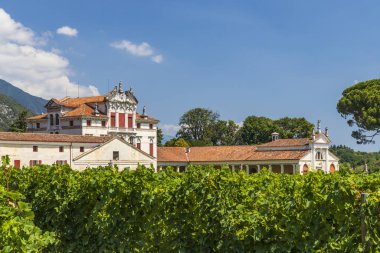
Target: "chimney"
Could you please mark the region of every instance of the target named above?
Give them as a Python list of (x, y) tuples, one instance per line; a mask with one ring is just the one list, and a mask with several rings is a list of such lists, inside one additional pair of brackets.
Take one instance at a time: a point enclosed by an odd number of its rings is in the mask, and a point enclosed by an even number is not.
[(146, 113), (146, 106), (143, 106), (142, 116), (143, 118), (147, 118), (148, 116)]
[(118, 91), (119, 93), (123, 93), (123, 85), (121, 81), (119, 83), (119, 87)]
[(279, 139), (279, 133), (275, 132), (271, 134), (272, 138), (272, 141), (275, 141)]
[(328, 127), (326, 127), (325, 130), (325, 136), (328, 137), (329, 137)]

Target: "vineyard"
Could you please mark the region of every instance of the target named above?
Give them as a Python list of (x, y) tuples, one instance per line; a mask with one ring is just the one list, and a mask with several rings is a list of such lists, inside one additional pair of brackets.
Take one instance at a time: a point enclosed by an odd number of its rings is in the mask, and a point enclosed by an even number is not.
[[(72, 171), (69, 167), (47, 166), (43, 165), (19, 170), (3, 166), (0, 173), (0, 219), (1, 223), (0, 252), (180, 252), (374, 252), (379, 246), (380, 174), (363, 175), (343, 171), (334, 174), (310, 173), (304, 176), (297, 175), (275, 174), (264, 171), (258, 174), (247, 175), (243, 172), (232, 172), (227, 169), (216, 170), (210, 167), (193, 166), (185, 173), (178, 173), (168, 169), (155, 174), (152, 168), (141, 167), (137, 171), (121, 170), (109, 167), (89, 169), (82, 172)], [(365, 203), (360, 202), (362, 192), (370, 193)], [(366, 234), (362, 241), (362, 224), (366, 225)]]

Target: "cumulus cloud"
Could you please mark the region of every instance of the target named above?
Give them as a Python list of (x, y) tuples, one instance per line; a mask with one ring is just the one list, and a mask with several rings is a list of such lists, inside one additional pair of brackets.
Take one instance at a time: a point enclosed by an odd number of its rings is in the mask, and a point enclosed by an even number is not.
[(151, 58), (153, 62), (157, 63), (161, 63), (163, 60), (163, 56), (161, 55), (157, 55), (155, 56), (154, 56)]
[(71, 37), (73, 37), (77, 36), (78, 32), (78, 30), (74, 28), (67, 26), (63, 26), (59, 28), (56, 31), (57, 34), (63, 35)]
[(171, 124), (162, 124), (158, 127), (161, 129), (162, 129), (163, 134), (171, 136), (175, 136), (178, 131), (180, 128), (180, 126)]
[[(69, 80), (69, 61), (65, 58), (59, 55), (58, 49), (54, 49), (50, 51), (42, 49), (38, 47), (41, 38), (37, 37), (32, 30), (13, 20), (10, 15), (0, 8), (0, 78), (5, 80), (31, 94), (45, 98), (60, 97), (67, 93), (70, 96), (76, 96), (78, 92), (78, 85)], [(99, 95), (99, 93), (96, 87), (92, 86), (85, 86), (79, 85), (80, 95), (85, 96)]]
[(140, 44), (136, 44), (128, 40), (121, 40), (123, 41), (118, 41), (111, 43), (111, 47), (118, 49), (123, 50), (132, 55), (142, 57), (151, 57), (151, 60), (156, 63), (160, 63), (164, 60), (162, 55), (155, 55), (154, 49), (147, 42), (143, 42)]

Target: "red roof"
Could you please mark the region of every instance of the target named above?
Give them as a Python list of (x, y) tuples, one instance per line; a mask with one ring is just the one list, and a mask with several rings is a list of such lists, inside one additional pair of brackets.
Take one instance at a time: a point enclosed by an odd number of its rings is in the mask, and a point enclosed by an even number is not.
[(29, 120), (35, 120), (46, 119), (48, 114), (44, 113), (42, 114), (27, 118)]
[(285, 147), (304, 146), (308, 144), (309, 144), (310, 140), (309, 138), (296, 138), (292, 139), (279, 139), (274, 141), (259, 145), (261, 147)]
[(93, 97), (89, 97), (71, 98), (67, 97), (60, 99), (52, 99), (52, 101), (58, 104), (63, 106), (70, 107), (74, 108), (87, 103), (98, 103), (105, 102), (105, 96), (91, 96)]
[(62, 117), (80, 117), (85, 116), (92, 117), (100, 117), (107, 118), (107, 116), (103, 114), (98, 113), (100, 114), (97, 116), (95, 114), (95, 109), (86, 104), (83, 104), (78, 107), (64, 114)]
[(100, 136), (89, 136), (77, 135), (55, 134), (32, 133), (25, 133), (5, 132), (0, 132), (0, 141), (14, 141), (37, 142), (62, 142), (85, 143), (103, 143), (113, 138), (110, 136), (98, 137)]
[(277, 160), (299, 160), (309, 151), (305, 150), (270, 151), (257, 151), (257, 146), (208, 146), (206, 147), (191, 147), (187, 157), (185, 152), (187, 148), (179, 147), (158, 147), (158, 162), (216, 162), (239, 161), (254, 161)]

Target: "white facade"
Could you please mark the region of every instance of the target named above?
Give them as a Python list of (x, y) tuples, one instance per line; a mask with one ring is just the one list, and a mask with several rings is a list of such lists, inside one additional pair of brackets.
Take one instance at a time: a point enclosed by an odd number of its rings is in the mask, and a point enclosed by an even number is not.
[[(64, 134), (61, 139), (53, 140), (43, 141), (48, 134), (36, 134), (41, 136), (41, 141), (31, 141), (27, 133), (25, 134), (19, 133), (16, 135), (21, 136), (17, 141), (12, 138), (1, 138), (0, 143), (0, 155), (9, 155), (12, 165), (19, 168), (26, 166), (31, 166), (39, 164), (45, 164), (49, 165), (56, 164), (67, 164), (75, 170), (82, 170), (87, 168), (91, 168), (99, 166), (116, 165), (121, 169), (125, 168), (136, 169), (139, 164), (149, 167), (151, 166), (156, 167), (156, 158), (153, 157), (128, 143), (121, 138), (116, 136), (108, 139), (107, 141), (91, 142), (86, 142), (86, 136), (79, 142), (67, 142)], [(1, 133), (1, 135), (11, 134), (13, 133)]]
[(137, 106), (138, 102), (131, 89), (124, 92), (121, 82), (117, 88), (117, 86), (105, 96), (101, 96), (76, 98), (51, 99), (46, 106), (47, 113), (27, 119), (27, 131), (33, 133), (67, 134), (74, 135), (97, 136), (112, 136), (116, 135), (122, 138), (138, 148), (154, 157), (157, 157), (157, 126), (158, 120), (147, 116), (144, 109), (141, 115), (137, 113)]

